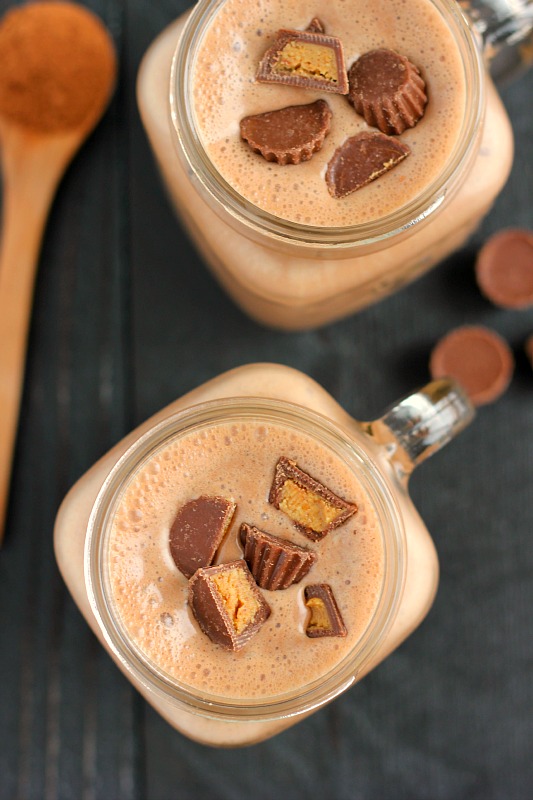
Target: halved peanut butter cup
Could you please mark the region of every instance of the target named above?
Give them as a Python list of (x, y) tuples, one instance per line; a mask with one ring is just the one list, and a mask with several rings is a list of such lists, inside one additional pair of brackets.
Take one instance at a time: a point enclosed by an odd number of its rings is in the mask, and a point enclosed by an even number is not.
[(254, 152), (258, 153), (268, 161), (275, 162), (281, 165), (296, 164), (309, 160), (315, 152), (321, 149), (325, 138), (329, 132), (332, 114), (327, 102), (322, 99), (310, 104), (291, 106), (243, 118), (240, 124), (241, 136)]

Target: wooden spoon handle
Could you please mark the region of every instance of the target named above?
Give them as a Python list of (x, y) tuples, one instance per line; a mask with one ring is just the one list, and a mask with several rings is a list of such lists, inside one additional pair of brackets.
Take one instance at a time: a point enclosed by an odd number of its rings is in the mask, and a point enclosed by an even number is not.
[(19, 131), (2, 130), (2, 168), (4, 181), (3, 228), (0, 240), (0, 544), (3, 538), (7, 508), (13, 454), (15, 442), (24, 374), (26, 351), (35, 277), (42, 237), (49, 209), (58, 183), (75, 147), (66, 147), (63, 140), (48, 142)]

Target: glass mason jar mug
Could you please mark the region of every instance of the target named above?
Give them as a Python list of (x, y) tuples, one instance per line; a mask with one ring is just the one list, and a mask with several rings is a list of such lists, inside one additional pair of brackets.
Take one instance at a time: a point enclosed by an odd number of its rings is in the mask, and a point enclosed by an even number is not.
[[(463, 86), (464, 98), (454, 112), (457, 122), (446, 159), (412, 197), (377, 218), (329, 227), (278, 215), (273, 198), (267, 211), (241, 193), (214, 163), (197, 112), (195, 96), (202, 46), (226, 11), (244, 9), (244, 0), (200, 0), (190, 13), (181, 18), (154, 42), (143, 60), (138, 81), (138, 97), (141, 116), (169, 194), (204, 259), (236, 302), (251, 316), (268, 325), (288, 329), (307, 328), (326, 323), (364, 307), (412, 280), (461, 245), (487, 212), (507, 179), (512, 160), (513, 144), (510, 123), (482, 61), (480, 41), (483, 37), (492, 56), (497, 52), (499, 60), (529, 34), (532, 25), (530, 0), (489, 0), (463, 4), (478, 20), (473, 28), (455, 0), (413, 0), (416, 15), (427, 6), (447, 34), (447, 50), (457, 54), (457, 87)], [(242, 85), (252, 84), (257, 59), (276, 31), (260, 32), (266, 39), (227, 41), (227, 51), (208, 65), (212, 70), (226, 68), (225, 79), (231, 83), (232, 71), (246, 65)], [(302, 27), (315, 14), (339, 23), (337, 4), (298, 4), (281, 27)], [(309, 102), (319, 95), (281, 87), (276, 96), (268, 95), (262, 110)], [(319, 153), (306, 165), (280, 167), (264, 164), (265, 175), (273, 175), (272, 185), (281, 177), (305, 185), (304, 170), (323, 156)], [(436, 124), (438, 100), (430, 79), (428, 111), (416, 127), (402, 137), (409, 143)], [(232, 143), (238, 142), (238, 119), (232, 120), (220, 132)], [(336, 147), (357, 128), (328, 136), (323, 150)], [(408, 177), (417, 162), (414, 155), (399, 166)], [(378, 191), (388, 193), (392, 184), (384, 180)], [(354, 112), (352, 125), (366, 127)], [(248, 29), (256, 22), (243, 13)], [(346, 104), (339, 96), (327, 102)], [(431, 137), (439, 136), (438, 126), (431, 129)], [(400, 49), (401, 38), (388, 45)], [(241, 155), (243, 170), (251, 162)], [(368, 187), (357, 192), (362, 202)], [(256, 113), (243, 107), (242, 113)]]
[[(407, 483), (412, 469), (457, 434), (472, 419), (473, 411), (460, 389), (449, 381), (437, 381), (397, 403), (379, 420), (365, 424), (355, 421), (316, 383), (301, 373), (280, 365), (257, 364), (230, 371), (183, 397), (130, 434), (80, 479), (64, 500), (55, 523), (55, 547), (59, 566), (72, 595), (94, 631), (129, 680), (172, 725), (192, 739), (215, 746), (242, 746), (270, 737), (332, 700), (380, 662), (420, 623), (431, 605), (437, 586), (438, 564), (432, 540), (409, 498)], [(237, 503), (235, 517), (213, 563), (227, 563), (244, 558), (238, 528), (243, 521), (311, 550), (315, 561), (304, 579), (277, 591), (260, 589), (272, 613), (261, 628), (239, 652), (227, 651), (201, 631), (188, 602), (189, 583), (170, 557), (169, 532), (181, 502), (223, 493)], [(277, 457), (285, 455), (298, 461), (334, 492), (342, 487), (359, 506), (354, 516), (320, 541), (309, 541), (267, 500)], [(330, 584), (346, 627), (346, 636), (309, 638), (306, 634), (305, 586)]]

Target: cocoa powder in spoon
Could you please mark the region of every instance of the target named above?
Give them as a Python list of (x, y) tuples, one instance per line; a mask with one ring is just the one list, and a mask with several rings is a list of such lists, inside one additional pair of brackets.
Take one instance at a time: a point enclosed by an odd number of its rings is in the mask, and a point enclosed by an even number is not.
[(27, 128), (53, 133), (92, 125), (99, 118), (114, 83), (116, 60), (109, 33), (98, 17), (80, 5), (68, 2), (32, 2), (9, 10), (0, 21), (0, 116)]

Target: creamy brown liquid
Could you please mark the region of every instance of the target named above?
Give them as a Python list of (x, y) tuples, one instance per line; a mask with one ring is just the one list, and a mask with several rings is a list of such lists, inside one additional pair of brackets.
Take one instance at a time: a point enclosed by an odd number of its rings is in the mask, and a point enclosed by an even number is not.
[[(234, 699), (270, 697), (297, 689), (327, 673), (357, 644), (372, 618), (382, 588), (384, 576), (384, 555), (381, 531), (372, 502), (349, 466), (330, 450), (303, 433), (275, 424), (237, 421), (233, 424), (219, 424), (197, 434), (188, 434), (166, 445), (135, 474), (123, 495), (113, 521), (109, 547), (109, 568), (111, 589), (118, 614), (128, 635), (149, 660), (177, 681), (203, 692)], [(237, 534), (243, 520), (315, 551), (319, 558), (303, 581), (285, 590), (262, 592), (271, 609), (271, 617), (240, 652), (229, 652), (214, 644), (201, 632), (187, 604), (188, 582), (175, 566), (168, 548), (169, 529), (181, 504), (202, 494), (222, 495), (237, 502), (237, 510), (227, 538), (217, 556), (217, 563), (243, 557)], [(358, 514), (316, 544), (297, 531), (286, 516), (268, 503), (268, 494), (277, 458), (283, 454), (297, 461), (300, 466), (341, 496), (358, 504)], [(302, 593), (307, 583), (330, 583), (348, 631), (346, 638), (311, 639), (304, 634), (307, 615)]]
[[(440, 15), (427, 0), (305, 0), (226, 0), (204, 35), (193, 69), (193, 108), (201, 140), (212, 162), (226, 181), (250, 202), (278, 217), (308, 225), (337, 227), (368, 222), (395, 211), (417, 196), (441, 173), (456, 145), (465, 114), (466, 94), (464, 71), (457, 45)], [(258, 62), (280, 28), (305, 29), (314, 15), (323, 22), (327, 33), (342, 39), (347, 67), (362, 53), (375, 48), (386, 47), (405, 55), (419, 68), (426, 82), (429, 100), (424, 117), (414, 128), (406, 131), (399, 138), (411, 148), (412, 153), (405, 161), (371, 184), (343, 199), (334, 199), (329, 195), (324, 178), (326, 167), (334, 152), (346, 138), (364, 130), (371, 130), (343, 96), (255, 82)], [(323, 148), (308, 162), (298, 165), (281, 166), (267, 162), (248, 148), (239, 136), (239, 122), (243, 117), (295, 104), (309, 103), (320, 97), (326, 99), (333, 112), (332, 128)]]

